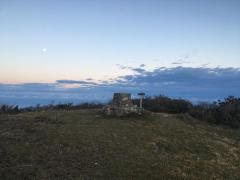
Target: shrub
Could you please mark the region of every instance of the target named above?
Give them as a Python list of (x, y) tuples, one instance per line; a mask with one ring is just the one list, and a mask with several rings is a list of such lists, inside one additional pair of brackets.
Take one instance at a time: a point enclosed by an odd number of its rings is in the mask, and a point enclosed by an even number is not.
[(211, 104), (200, 104), (193, 107), (189, 112), (190, 115), (201, 120), (217, 124), (222, 124), (230, 126), (236, 128), (240, 127), (240, 98), (232, 97), (234, 96), (230, 96), (222, 101), (220, 101), (220, 100)]
[(0, 105), (0, 112), (1, 114), (6, 113), (18, 113), (19, 111), (19, 107), (16, 105)]
[[(144, 109), (154, 112), (158, 112), (173, 113), (185, 113), (189, 111), (189, 110), (192, 106), (191, 102), (181, 99), (172, 99), (168, 97), (159, 95), (161, 96), (150, 97), (146, 97), (143, 102), (143, 105)], [(138, 101), (140, 100), (135, 99), (134, 102), (134, 104), (138, 104), (139, 103)]]

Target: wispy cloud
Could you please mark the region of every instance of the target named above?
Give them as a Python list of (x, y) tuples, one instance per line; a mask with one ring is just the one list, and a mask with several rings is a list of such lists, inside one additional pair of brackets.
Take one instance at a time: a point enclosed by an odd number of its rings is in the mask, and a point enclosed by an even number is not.
[(99, 84), (90, 81), (78, 80), (80, 81), (72, 80), (57, 80), (56, 83), (65, 84), (73, 84), (88, 85), (97, 85)]
[(180, 61), (172, 62), (172, 65), (178, 65), (189, 64), (193, 63), (190, 61), (186, 61), (178, 60)]
[(189, 60), (189, 55), (184, 55), (184, 56), (177, 60), (178, 61), (172, 62), (172, 65), (182, 65), (191, 64), (194, 62), (190, 61)]
[(125, 69), (123, 70), (127, 69), (137, 73), (142, 73), (146, 71), (144, 68), (147, 66), (144, 64), (142, 64), (138, 67), (134, 67), (126, 66), (118, 64), (115, 64), (121, 69)]

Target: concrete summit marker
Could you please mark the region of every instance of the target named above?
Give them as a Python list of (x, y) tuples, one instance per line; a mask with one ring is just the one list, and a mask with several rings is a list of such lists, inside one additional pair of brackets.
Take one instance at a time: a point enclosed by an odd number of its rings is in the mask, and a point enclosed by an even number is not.
[(129, 114), (142, 114), (143, 112), (143, 108), (133, 104), (130, 93), (114, 93), (113, 96), (112, 102), (108, 105), (103, 108), (103, 110), (104, 114), (108, 115), (112, 115), (121, 116)]

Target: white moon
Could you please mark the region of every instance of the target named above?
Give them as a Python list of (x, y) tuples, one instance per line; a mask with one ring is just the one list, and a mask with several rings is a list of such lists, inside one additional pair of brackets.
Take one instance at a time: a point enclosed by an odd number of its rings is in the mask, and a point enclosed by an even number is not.
[(47, 50), (48, 49), (44, 48), (43, 47), (42, 52), (46, 52)]

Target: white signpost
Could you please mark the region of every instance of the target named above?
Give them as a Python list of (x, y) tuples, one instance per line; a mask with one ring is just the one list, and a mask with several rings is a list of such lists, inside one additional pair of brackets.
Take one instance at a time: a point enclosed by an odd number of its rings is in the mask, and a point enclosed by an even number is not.
[(140, 108), (142, 109), (143, 108), (142, 101), (143, 103), (143, 99), (145, 95), (146, 94), (142, 92), (137, 94), (139, 95), (137, 96), (140, 96)]

